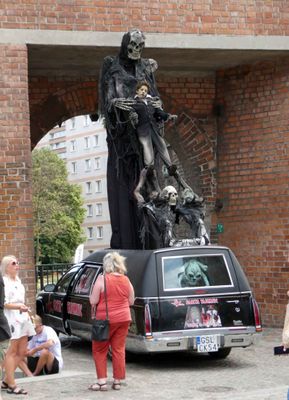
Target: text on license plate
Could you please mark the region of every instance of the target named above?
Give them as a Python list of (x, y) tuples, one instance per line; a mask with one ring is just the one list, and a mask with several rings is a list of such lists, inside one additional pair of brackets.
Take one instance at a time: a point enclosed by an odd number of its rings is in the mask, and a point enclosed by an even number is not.
[(197, 351), (200, 352), (211, 352), (218, 351), (218, 336), (216, 335), (204, 335), (200, 336), (197, 336)]

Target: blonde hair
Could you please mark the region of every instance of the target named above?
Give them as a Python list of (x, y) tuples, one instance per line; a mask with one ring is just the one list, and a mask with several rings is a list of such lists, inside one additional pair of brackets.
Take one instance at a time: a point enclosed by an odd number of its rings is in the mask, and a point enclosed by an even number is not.
[(6, 270), (8, 266), (11, 262), (12, 261), (17, 261), (17, 257), (16, 257), (13, 255), (6, 255), (8, 256), (4, 256), (1, 261), (1, 271), (3, 275), (7, 274)]
[(110, 252), (112, 253), (108, 253), (104, 256), (103, 263), (103, 268), (106, 273), (110, 273), (115, 272), (122, 274), (125, 274), (127, 271), (125, 264), (125, 257), (121, 256), (118, 252)]
[(42, 320), (42, 318), (38, 315), (36, 315), (32, 317), (34, 325), (36, 326), (37, 325), (43, 325)]

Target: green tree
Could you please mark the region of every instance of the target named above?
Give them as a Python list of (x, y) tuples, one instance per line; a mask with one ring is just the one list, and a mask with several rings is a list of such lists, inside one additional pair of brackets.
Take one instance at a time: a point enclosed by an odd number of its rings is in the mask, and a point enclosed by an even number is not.
[(34, 224), (34, 238), (36, 263), (70, 262), (77, 246), (85, 240), (82, 230), (81, 225), (84, 219), (85, 212), (81, 195), (81, 189), (79, 185), (71, 184), (67, 181), (68, 175), (65, 162), (56, 154), (47, 148), (38, 150), (34, 150), (32, 154), (33, 176), (33, 202)]

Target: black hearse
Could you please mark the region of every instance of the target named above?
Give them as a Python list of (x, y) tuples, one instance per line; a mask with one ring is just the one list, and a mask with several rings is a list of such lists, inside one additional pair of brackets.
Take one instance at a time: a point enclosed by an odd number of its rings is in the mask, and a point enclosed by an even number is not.
[[(134, 287), (136, 296), (135, 303), (131, 308), (132, 322), (126, 344), (126, 350), (135, 353), (145, 353), (185, 351), (205, 352), (216, 358), (226, 357), (230, 352), (232, 347), (246, 347), (251, 345), (262, 330), (259, 311), (246, 277), (238, 261), (230, 249), (218, 246), (198, 246), (194, 247), (175, 247), (156, 250), (119, 250), (121, 254), (126, 257), (128, 275)], [(37, 295), (37, 313), (41, 315), (45, 324), (52, 326), (56, 331), (90, 340), (91, 316), (91, 308), (89, 302), (89, 295), (96, 278), (102, 271), (102, 261), (105, 254), (111, 250), (98, 250), (80, 263), (70, 268), (62, 277), (56, 285), (48, 285)]]

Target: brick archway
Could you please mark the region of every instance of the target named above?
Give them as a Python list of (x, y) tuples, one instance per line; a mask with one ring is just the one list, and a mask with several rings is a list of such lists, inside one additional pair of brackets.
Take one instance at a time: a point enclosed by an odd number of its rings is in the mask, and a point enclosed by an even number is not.
[[(205, 114), (206, 109), (198, 108), (197, 111), (204, 111), (197, 117), (190, 107), (189, 101), (184, 104), (182, 99), (177, 96), (173, 98), (169, 95), (169, 84), (165, 85), (161, 82), (161, 96), (164, 103), (170, 112), (179, 115), (176, 126), (168, 125), (166, 129), (166, 138), (176, 154), (185, 175), (185, 179), (194, 191), (205, 198), (207, 206), (208, 224), (211, 225), (211, 214), (214, 210), (216, 199), (216, 152), (217, 132), (216, 121), (214, 117)], [(98, 107), (98, 82), (94, 80), (84, 81), (48, 80), (44, 78), (34, 79), (30, 83), (31, 142), (32, 140), (32, 147), (52, 128), (58, 123), (77, 115), (94, 113)]]
[(30, 106), (31, 138), (32, 149), (44, 135), (57, 124), (75, 116), (85, 114), (90, 114), (97, 111), (98, 97), (97, 81), (90, 80), (78, 82), (72, 81), (68, 82), (64, 79), (51, 82), (44, 78), (37, 78), (32, 81), (29, 86)]

